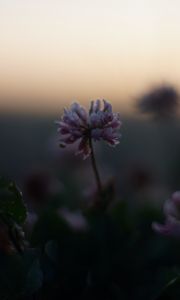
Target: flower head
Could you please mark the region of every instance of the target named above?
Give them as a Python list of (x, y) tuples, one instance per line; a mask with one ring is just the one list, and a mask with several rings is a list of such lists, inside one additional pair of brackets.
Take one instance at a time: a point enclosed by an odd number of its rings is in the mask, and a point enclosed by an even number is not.
[(111, 104), (104, 100), (103, 101), (103, 107), (101, 108), (101, 100), (91, 101), (89, 112), (86, 111), (84, 107), (83, 107), (77, 103), (72, 104), (69, 110), (64, 109), (64, 113), (60, 121), (57, 121), (58, 126), (58, 131), (60, 135), (60, 145), (65, 148), (68, 144), (72, 144), (79, 141), (78, 149), (77, 154), (82, 153), (84, 158), (89, 156), (91, 152), (90, 143), (90, 139), (96, 141), (105, 140), (109, 145), (114, 146), (119, 143), (120, 135), (118, 131), (120, 127), (121, 123), (120, 118), (118, 113), (113, 113)]
[(180, 238), (180, 191), (176, 191), (178, 192), (173, 193), (170, 199), (165, 202), (163, 209), (165, 216), (165, 222), (164, 224), (160, 224), (155, 222), (152, 224), (153, 229), (158, 233), (162, 234), (163, 235), (175, 237)]

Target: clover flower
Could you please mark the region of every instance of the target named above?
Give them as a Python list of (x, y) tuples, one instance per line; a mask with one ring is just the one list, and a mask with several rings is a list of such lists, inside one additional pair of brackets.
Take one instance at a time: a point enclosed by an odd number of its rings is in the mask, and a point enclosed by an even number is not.
[(152, 224), (152, 228), (158, 233), (166, 236), (170, 236), (173, 237), (180, 238), (180, 191), (176, 191), (178, 192), (173, 193), (170, 199), (165, 202), (163, 209), (165, 216), (165, 222), (164, 224), (160, 224), (155, 222)]
[(98, 141), (102, 140), (106, 141), (109, 145), (114, 146), (118, 144), (120, 138), (119, 129), (121, 125), (120, 117), (118, 113), (113, 113), (111, 104), (104, 100), (103, 99), (104, 104), (102, 110), (100, 100), (92, 101), (92, 102), (88, 113), (85, 108), (77, 103), (72, 104), (69, 110), (64, 109), (64, 113), (60, 121), (57, 121), (58, 126), (58, 131), (60, 135), (60, 146), (65, 147), (69, 144), (72, 144), (79, 141), (78, 149), (76, 153), (79, 154), (83, 154), (84, 159), (88, 157), (92, 151), (91, 146), (91, 140)]

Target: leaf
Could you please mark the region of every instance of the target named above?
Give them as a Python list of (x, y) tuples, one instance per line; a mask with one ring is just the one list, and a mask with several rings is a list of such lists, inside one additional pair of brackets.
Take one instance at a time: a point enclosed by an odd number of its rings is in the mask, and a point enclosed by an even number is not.
[(1, 178), (0, 179), (0, 213), (2, 216), (11, 217), (17, 224), (21, 225), (25, 222), (27, 214), (26, 208), (23, 201), (22, 196), (22, 194), (15, 184), (14, 182), (10, 182), (5, 179)]

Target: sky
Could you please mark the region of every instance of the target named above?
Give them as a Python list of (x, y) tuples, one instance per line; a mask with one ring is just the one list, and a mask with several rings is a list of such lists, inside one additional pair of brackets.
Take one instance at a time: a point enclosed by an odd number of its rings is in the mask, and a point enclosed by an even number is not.
[(151, 86), (163, 83), (171, 83), (180, 89), (180, 0), (58, 0), (0, 0), (0, 110), (40, 111), (55, 112), (62, 105), (67, 105), (75, 100), (87, 104), (91, 99), (105, 98), (121, 106), (125, 110), (130, 110), (139, 94)]

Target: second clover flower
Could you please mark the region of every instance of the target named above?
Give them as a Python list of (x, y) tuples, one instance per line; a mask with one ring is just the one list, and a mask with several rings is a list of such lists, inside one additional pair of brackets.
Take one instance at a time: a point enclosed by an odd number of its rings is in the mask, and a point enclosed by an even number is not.
[(171, 237), (180, 238), (180, 191), (176, 191), (178, 192), (173, 193), (170, 199), (166, 201), (163, 207), (163, 211), (165, 216), (165, 222), (164, 224), (160, 224), (156, 222), (153, 222), (152, 227), (156, 232), (162, 235), (163, 235)]
[(111, 104), (104, 100), (103, 101), (103, 107), (101, 110), (101, 104), (100, 100), (92, 101), (92, 102), (88, 113), (85, 108), (77, 103), (72, 104), (69, 110), (64, 109), (64, 114), (61, 119), (61, 120), (57, 122), (58, 126), (58, 131), (60, 134), (60, 145), (64, 147), (77, 141), (79, 141), (78, 149), (76, 154), (83, 154), (84, 159), (88, 157), (91, 153), (90, 140), (98, 141), (102, 140), (106, 141), (109, 145), (114, 146), (118, 144), (120, 138), (119, 129), (121, 125), (120, 117), (118, 113), (113, 113)]

